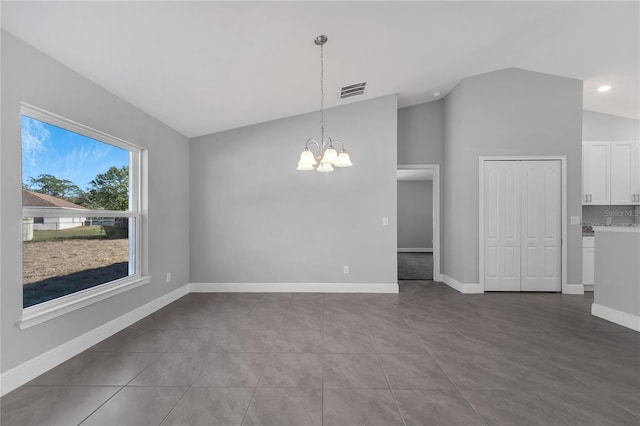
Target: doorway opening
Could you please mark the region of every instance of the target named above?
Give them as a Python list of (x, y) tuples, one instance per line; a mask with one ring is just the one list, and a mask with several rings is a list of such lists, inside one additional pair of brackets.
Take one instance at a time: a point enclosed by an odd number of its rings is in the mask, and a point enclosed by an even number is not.
[(441, 281), (440, 266), (440, 172), (438, 164), (416, 164), (414, 165), (398, 165), (397, 173), (398, 189), (398, 243), (397, 247), (398, 257), (398, 280), (430, 280)]

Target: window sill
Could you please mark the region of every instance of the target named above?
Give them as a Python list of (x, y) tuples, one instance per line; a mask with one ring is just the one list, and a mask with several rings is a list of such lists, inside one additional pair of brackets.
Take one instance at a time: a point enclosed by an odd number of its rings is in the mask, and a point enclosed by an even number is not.
[(42, 323), (57, 317), (82, 308), (118, 294), (128, 291), (146, 284), (151, 281), (151, 276), (145, 276), (143, 277), (135, 276), (121, 279), (116, 281), (42, 303), (23, 309), (22, 318), (16, 321), (16, 325), (23, 330)]

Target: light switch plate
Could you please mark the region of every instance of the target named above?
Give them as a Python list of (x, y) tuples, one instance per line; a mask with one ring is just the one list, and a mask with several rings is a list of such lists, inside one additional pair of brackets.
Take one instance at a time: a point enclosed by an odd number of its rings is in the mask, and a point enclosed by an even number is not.
[(383, 226), (388, 226), (389, 224), (389, 219), (388, 217), (384, 217), (383, 216), (382, 221)]
[(580, 223), (580, 217), (578, 216), (571, 216), (570, 221), (571, 225), (579, 225)]

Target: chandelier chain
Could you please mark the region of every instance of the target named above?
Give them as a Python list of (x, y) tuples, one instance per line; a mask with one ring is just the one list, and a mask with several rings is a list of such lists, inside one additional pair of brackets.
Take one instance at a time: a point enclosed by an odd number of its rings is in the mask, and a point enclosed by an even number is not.
[(324, 85), (323, 83), (324, 77), (323, 55), (324, 47), (323, 43), (320, 47), (321, 51), (320, 58), (321, 65), (320, 80), (321, 102), (320, 103), (321, 123), (320, 121), (321, 127), (321, 131), (323, 135), (324, 133)]

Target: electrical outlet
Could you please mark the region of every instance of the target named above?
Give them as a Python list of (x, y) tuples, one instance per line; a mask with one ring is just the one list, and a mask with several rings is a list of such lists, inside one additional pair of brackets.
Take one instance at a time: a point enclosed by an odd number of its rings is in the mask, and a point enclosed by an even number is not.
[(387, 217), (383, 217), (382, 220), (382, 225), (384, 226), (388, 226), (389, 224), (389, 218)]
[(345, 265), (344, 264), (343, 269), (344, 274), (349, 274), (349, 265)]
[(166, 283), (170, 283), (172, 281), (172, 277), (170, 272), (168, 273), (166, 273)]

